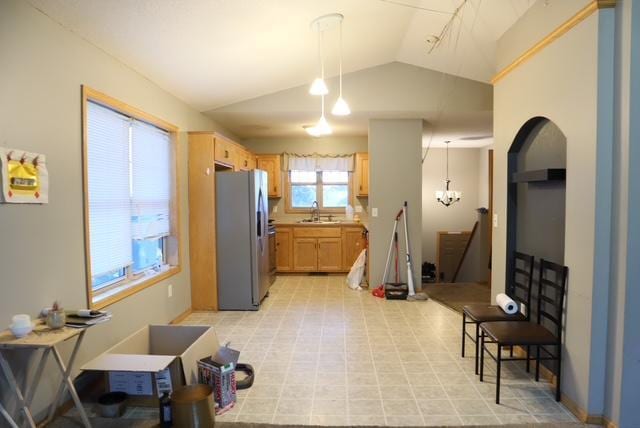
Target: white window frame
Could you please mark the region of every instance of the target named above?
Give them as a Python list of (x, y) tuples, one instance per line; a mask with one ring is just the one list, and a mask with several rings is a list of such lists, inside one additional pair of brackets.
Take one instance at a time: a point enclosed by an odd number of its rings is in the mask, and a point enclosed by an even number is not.
[[(331, 182), (325, 183), (322, 180), (322, 171), (316, 171), (316, 196), (320, 212), (329, 214), (336, 213), (345, 213), (345, 207), (323, 207), (323, 186), (336, 184), (345, 185), (345, 183), (335, 183)], [(292, 197), (292, 186), (296, 184), (291, 182), (291, 172), (287, 170), (286, 177), (285, 212), (290, 213), (309, 213), (311, 208), (303, 207), (294, 207)], [(347, 199), (349, 204), (354, 205), (353, 197), (354, 199), (352, 172), (348, 172), (348, 181), (346, 184), (348, 191)], [(310, 185), (315, 183), (307, 183)], [(301, 185), (306, 183), (300, 183)]]

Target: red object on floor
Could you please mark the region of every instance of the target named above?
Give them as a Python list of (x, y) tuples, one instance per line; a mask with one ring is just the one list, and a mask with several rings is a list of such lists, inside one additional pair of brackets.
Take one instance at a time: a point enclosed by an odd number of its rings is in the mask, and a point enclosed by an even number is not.
[(376, 288), (372, 291), (372, 295), (376, 297), (383, 298), (385, 297), (385, 294), (384, 285), (380, 285), (380, 286)]

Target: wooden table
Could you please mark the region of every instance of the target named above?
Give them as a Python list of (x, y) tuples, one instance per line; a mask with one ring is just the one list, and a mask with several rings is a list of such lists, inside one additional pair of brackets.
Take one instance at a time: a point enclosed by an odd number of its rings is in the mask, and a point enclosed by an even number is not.
[[(49, 353), (52, 354), (62, 375), (62, 380), (54, 399), (51, 404), (46, 422), (51, 421), (55, 415), (58, 404), (65, 389), (68, 389), (83, 422), (86, 428), (90, 428), (91, 425), (76, 391), (71, 376), (72, 367), (87, 328), (77, 328), (65, 327), (54, 330), (49, 328), (42, 321), (38, 321), (33, 332), (22, 338), (17, 338), (8, 330), (0, 331), (0, 367), (8, 382), (18, 399), (18, 403), (30, 427), (35, 428), (36, 425), (29, 407), (32, 401), (36, 387), (42, 375)], [(43, 350), (34, 376), (30, 385), (28, 384), (23, 394), (7, 361), (2, 352), (21, 349)], [(66, 367), (56, 346), (74, 337), (78, 337)], [(0, 413), (13, 428), (18, 428), (18, 424), (0, 403)]]

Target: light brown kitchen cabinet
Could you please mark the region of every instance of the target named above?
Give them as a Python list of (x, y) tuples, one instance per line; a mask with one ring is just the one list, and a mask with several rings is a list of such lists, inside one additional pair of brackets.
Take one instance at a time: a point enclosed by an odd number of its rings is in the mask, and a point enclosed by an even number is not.
[(357, 258), (365, 247), (365, 238), (363, 234), (364, 229), (357, 227), (344, 227), (342, 233), (342, 255), (343, 259), (342, 262), (343, 269), (346, 271), (350, 270)]
[(268, 198), (280, 198), (282, 195), (281, 187), (282, 185), (280, 155), (277, 154), (273, 155), (265, 154), (256, 156), (257, 169), (260, 169), (266, 171), (268, 176)]
[(293, 261), (292, 256), (293, 252), (292, 245), (292, 228), (278, 228), (276, 230), (276, 270), (279, 272), (288, 272), (293, 270)]
[(313, 272), (318, 271), (318, 242), (317, 238), (301, 238), (293, 237), (293, 249), (294, 271), (304, 271)]
[(333, 272), (342, 270), (342, 259), (341, 255), (342, 247), (342, 243), (340, 238), (317, 238), (317, 270), (323, 272)]
[(222, 137), (216, 134), (210, 134), (214, 135), (215, 141), (215, 163), (223, 165), (229, 167), (234, 168), (237, 160), (236, 155), (236, 146), (233, 142)]
[(244, 149), (236, 147), (235, 152), (235, 163), (234, 163), (236, 171), (249, 171), (255, 169), (255, 163), (253, 154)]
[(355, 169), (354, 173), (355, 177), (354, 183), (355, 187), (355, 193), (357, 197), (368, 197), (369, 191), (369, 157), (368, 153), (356, 153), (355, 158)]
[(189, 239), (192, 309), (197, 310), (218, 310), (216, 262), (215, 195), (215, 137), (213, 133), (189, 133), (188, 155), (189, 227)]

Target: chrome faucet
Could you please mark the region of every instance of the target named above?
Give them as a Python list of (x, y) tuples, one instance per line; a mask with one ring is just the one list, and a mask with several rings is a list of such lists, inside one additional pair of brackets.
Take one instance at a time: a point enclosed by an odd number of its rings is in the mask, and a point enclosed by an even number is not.
[(312, 202), (311, 211), (311, 221), (314, 222), (319, 222), (320, 220), (320, 214), (319, 205), (317, 201)]

